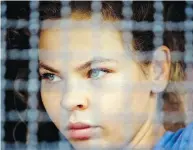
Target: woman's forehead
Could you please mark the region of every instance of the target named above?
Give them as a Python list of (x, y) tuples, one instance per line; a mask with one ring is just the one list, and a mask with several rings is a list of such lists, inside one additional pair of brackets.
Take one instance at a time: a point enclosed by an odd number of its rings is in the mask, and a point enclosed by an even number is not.
[[(95, 50), (106, 51), (123, 50), (124, 44), (122, 38), (122, 36), (119, 31), (115, 29), (101, 28), (87, 27), (89, 28), (76, 27), (74, 28), (67, 28), (69, 29), (61, 28), (54, 28), (43, 30), (42, 31), (40, 35), (40, 41), (39, 45), (40, 49), (51, 50), (55, 50), (55, 51), (67, 49), (70, 51), (78, 51), (83, 50), (88, 51)], [(131, 43), (126, 43), (129, 44)]]

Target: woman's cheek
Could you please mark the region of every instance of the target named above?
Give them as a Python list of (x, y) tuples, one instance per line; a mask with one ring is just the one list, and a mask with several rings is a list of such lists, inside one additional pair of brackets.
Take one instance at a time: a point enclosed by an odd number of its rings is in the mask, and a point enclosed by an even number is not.
[(116, 117), (118, 119), (124, 119), (124, 113), (127, 114), (127, 112), (131, 109), (129, 108), (131, 100), (130, 97), (131, 96), (130, 91), (129, 89), (126, 89), (126, 85), (127, 81), (123, 79), (125, 78), (124, 77), (121, 73), (117, 73), (109, 76), (108, 77), (101, 80), (96, 84), (98, 84), (100, 88), (97, 88), (97, 86), (94, 86), (95, 90), (96, 90), (95, 95), (96, 98), (97, 96), (97, 104), (100, 115), (101, 113), (104, 117), (106, 116), (105, 120), (107, 119), (111, 119), (110, 120)]
[(58, 92), (62, 93), (60, 92), (65, 91), (65, 82), (63, 81), (52, 82), (47, 80), (42, 80), (41, 83), (41, 92), (45, 92), (49, 94), (50, 92), (53, 93), (60, 93)]
[(58, 84), (52, 85), (49, 83), (42, 82), (41, 87), (41, 95), (42, 101), (47, 112), (50, 117), (55, 124), (59, 127), (60, 122), (59, 124), (61, 118), (63, 118), (62, 115), (63, 115), (61, 111), (61, 105), (60, 100), (61, 102), (63, 92), (61, 91), (63, 91), (61, 87), (61, 84)]
[(105, 94), (109, 94), (109, 93), (111, 94), (115, 92), (124, 91), (124, 86), (126, 85), (127, 81), (126, 82), (125, 78), (121, 72), (119, 73), (112, 73), (108, 74), (104, 77), (100, 79), (96, 80), (91, 80), (91, 85), (93, 89), (94, 89), (96, 93), (97, 92), (99, 91), (101, 94), (101, 92)]

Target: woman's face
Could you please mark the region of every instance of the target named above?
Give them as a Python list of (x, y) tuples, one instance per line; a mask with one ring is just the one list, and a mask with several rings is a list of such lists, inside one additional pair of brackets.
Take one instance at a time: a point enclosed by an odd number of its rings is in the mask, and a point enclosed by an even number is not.
[[(147, 119), (146, 115), (140, 118), (139, 115), (143, 115), (149, 113), (150, 95), (150, 88), (146, 86), (145, 90), (140, 90), (135, 85), (141, 86), (138, 84), (148, 80), (143, 73), (137, 62), (134, 61), (124, 48), (123, 41), (119, 31), (102, 28), (97, 31), (91, 27), (84, 28), (80, 27), (76, 27), (71, 29), (67, 29), (55, 28), (43, 30), (40, 35), (40, 50), (39, 52), (40, 66), (39, 70), (42, 77), (41, 86), (41, 97), (46, 110), (54, 123), (64, 136), (68, 139), (75, 149), (90, 148), (99, 147), (99, 149), (110, 147), (122, 146), (133, 138)], [(90, 125), (88, 126), (81, 126), (75, 123), (80, 123)], [(131, 42), (126, 44), (131, 46)]]

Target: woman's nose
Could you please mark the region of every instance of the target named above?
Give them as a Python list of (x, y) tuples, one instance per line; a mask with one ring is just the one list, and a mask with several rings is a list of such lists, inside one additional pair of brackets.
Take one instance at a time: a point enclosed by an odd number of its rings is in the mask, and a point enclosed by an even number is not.
[(79, 84), (72, 84), (74, 85), (70, 84), (72, 85), (66, 89), (68, 90), (64, 91), (63, 96), (61, 102), (62, 107), (69, 110), (70, 111), (77, 110), (82, 111), (88, 108), (89, 106), (88, 90), (85, 89), (83, 85)]

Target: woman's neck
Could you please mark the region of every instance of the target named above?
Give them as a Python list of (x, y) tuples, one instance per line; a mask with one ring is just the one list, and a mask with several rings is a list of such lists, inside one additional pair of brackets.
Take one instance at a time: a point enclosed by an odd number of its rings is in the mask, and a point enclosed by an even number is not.
[(165, 132), (165, 130), (162, 124), (160, 123), (155, 123), (155, 119), (157, 111), (157, 99), (155, 98), (151, 98), (150, 100), (150, 104), (148, 108), (149, 110), (149, 117), (148, 119), (139, 130), (137, 134), (134, 137), (130, 143), (127, 149), (152, 149), (160, 138), (162, 137)]
[(156, 142), (162, 137), (165, 132), (165, 130), (162, 125), (158, 125), (158, 124), (156, 125), (152, 123), (149, 121), (147, 121), (141, 128), (140, 130), (130, 143), (130, 148), (135, 149), (152, 149), (153, 146), (155, 146)]

